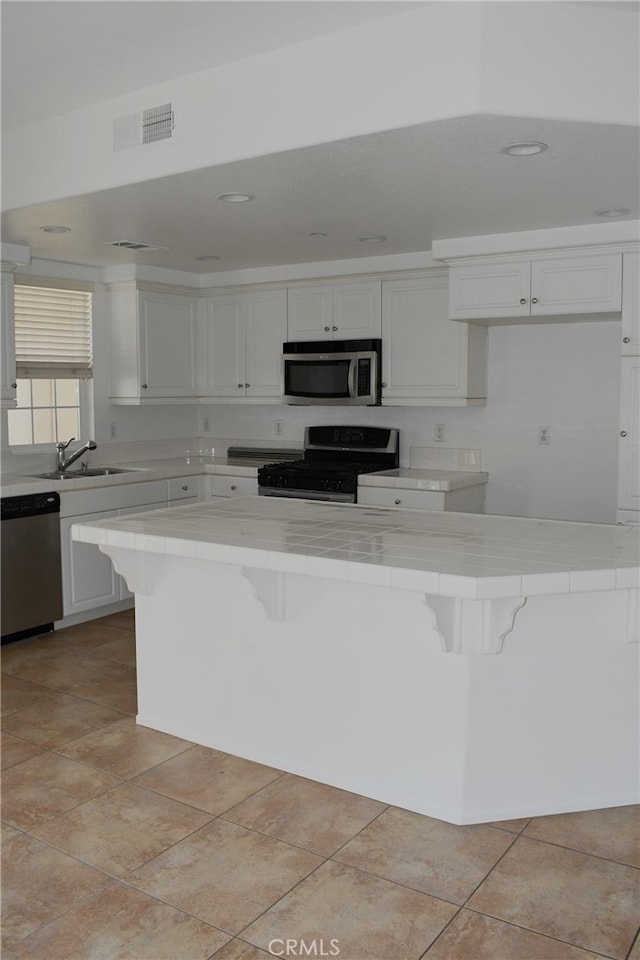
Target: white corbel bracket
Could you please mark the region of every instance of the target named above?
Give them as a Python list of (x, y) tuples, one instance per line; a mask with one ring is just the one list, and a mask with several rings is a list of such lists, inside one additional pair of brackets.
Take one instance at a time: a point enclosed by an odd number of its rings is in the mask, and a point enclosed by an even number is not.
[(115, 571), (123, 577), (131, 593), (145, 595), (150, 593), (149, 559), (150, 555), (142, 551), (105, 544), (99, 544), (99, 549), (111, 559)]
[(432, 616), (433, 625), (440, 638), (443, 651), (466, 655), (474, 654), (487, 655), (495, 655), (501, 653), (505, 637), (513, 630), (516, 614), (526, 602), (526, 597), (514, 597), (478, 600), (440, 596), (425, 594), (425, 603)]

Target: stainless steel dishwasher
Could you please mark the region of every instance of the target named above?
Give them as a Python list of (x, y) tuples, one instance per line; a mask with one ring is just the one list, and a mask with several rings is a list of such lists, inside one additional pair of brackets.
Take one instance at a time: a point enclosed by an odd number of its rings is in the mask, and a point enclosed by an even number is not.
[(62, 590), (60, 536), (60, 496), (55, 492), (2, 498), (0, 502), (1, 512), (0, 540), (1, 558), (1, 637), (3, 643), (52, 630), (54, 621), (62, 618)]

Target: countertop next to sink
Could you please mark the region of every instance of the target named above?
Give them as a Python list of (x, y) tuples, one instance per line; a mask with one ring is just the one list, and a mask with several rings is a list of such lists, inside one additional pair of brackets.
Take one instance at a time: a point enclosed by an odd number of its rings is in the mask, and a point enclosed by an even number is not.
[(361, 474), (358, 479), (359, 486), (380, 487), (395, 487), (399, 489), (445, 492), (487, 483), (489, 474), (485, 472), (460, 471), (405, 467), (368, 474)]

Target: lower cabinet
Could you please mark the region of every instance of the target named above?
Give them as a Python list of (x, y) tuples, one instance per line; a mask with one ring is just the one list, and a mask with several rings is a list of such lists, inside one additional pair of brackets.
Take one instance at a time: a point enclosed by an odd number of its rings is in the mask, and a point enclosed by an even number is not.
[(638, 524), (640, 520), (640, 357), (622, 357), (621, 365), (620, 414), (618, 476), (617, 523)]
[(358, 504), (363, 505), (393, 507), (416, 510), (455, 511), (477, 513), (484, 513), (486, 483), (445, 492), (403, 489), (387, 487), (358, 486)]
[(230, 475), (212, 475), (206, 478), (205, 499), (211, 499), (221, 497), (254, 496), (258, 495), (258, 484), (257, 477), (238, 476)]

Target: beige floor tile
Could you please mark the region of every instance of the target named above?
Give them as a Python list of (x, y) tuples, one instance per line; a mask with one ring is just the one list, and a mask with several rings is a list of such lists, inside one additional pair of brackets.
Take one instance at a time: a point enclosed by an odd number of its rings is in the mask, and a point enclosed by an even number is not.
[(106, 771), (118, 777), (130, 778), (188, 749), (192, 743), (136, 724), (135, 718), (127, 717), (78, 739), (59, 748), (59, 752), (66, 756)]
[(4, 954), (4, 960), (206, 960), (228, 939), (227, 935), (203, 922), (188, 916), (135, 890), (118, 884), (78, 907), (26, 939)]
[(98, 795), (121, 782), (103, 771), (94, 770), (85, 765), (51, 752), (47, 752), (9, 768), (3, 774), (2, 805), (2, 816), (5, 821), (27, 830), (60, 815), (89, 799)]
[(87, 734), (123, 718), (121, 713), (95, 703), (64, 694), (56, 694), (6, 718), (3, 723), (3, 729), (9, 733), (45, 747), (53, 748)]
[(26, 741), (4, 731), (0, 735), (0, 744), (1, 768), (5, 769), (37, 755), (43, 752), (43, 748), (35, 744)]
[(86, 862), (121, 878), (208, 822), (209, 815), (126, 782), (113, 790), (75, 808), (65, 815), (32, 830), (33, 835)]
[(45, 655), (38, 659), (30, 660), (11, 666), (12, 674), (35, 683), (66, 693), (75, 693), (92, 684), (115, 678), (129, 669), (121, 663), (93, 658), (85, 655), (77, 656), (71, 654), (67, 656)]
[(96, 648), (92, 653), (94, 657), (118, 662), (130, 667), (136, 667), (136, 653), (135, 634), (130, 632), (119, 630), (117, 638)]
[(519, 819), (516, 819), (490, 822), (488, 825), (514, 833), (520, 833), (527, 825), (530, 821), (530, 818), (523, 818)]
[(305, 848), (328, 857), (386, 809), (385, 804), (317, 782), (289, 774), (286, 774), (226, 813), (225, 817), (235, 822)]
[[(89, 650), (96, 649), (106, 644), (117, 640), (121, 634), (122, 630), (112, 618), (101, 618), (68, 627), (58, 632), (57, 636), (66, 643)], [(134, 625), (126, 627), (128, 632), (134, 632)]]
[(621, 807), (533, 818), (523, 835), (557, 844), (590, 854), (640, 867), (640, 806)]
[(131, 608), (107, 616), (102, 618), (97, 622), (105, 625), (117, 627), (130, 631), (135, 631), (135, 609)]
[(639, 872), (633, 868), (520, 836), (466, 905), (471, 908), (598, 953), (621, 959), (626, 956), (637, 930), (639, 898)]
[(36, 684), (7, 673), (2, 673), (1, 698), (0, 704), (2, 717), (7, 716), (52, 696), (53, 691), (39, 684)]
[[(263, 951), (251, 944), (246, 943), (238, 939), (233, 939), (215, 954), (214, 960), (269, 960), (273, 960), (274, 954)], [(275, 949), (280, 949), (278, 944)]]
[(212, 813), (218, 814), (225, 811), (275, 779), (281, 776), (281, 771), (218, 751), (200, 746), (195, 746), (139, 776), (136, 780), (140, 785)]
[(75, 691), (76, 695), (130, 715), (137, 715), (137, 684), (136, 673), (134, 669), (121, 664), (120, 666), (122, 671), (112, 678), (108, 678)]
[(600, 960), (601, 956), (516, 926), (463, 909), (444, 931), (425, 955), (424, 960)]
[(102, 873), (31, 837), (14, 830), (8, 836), (3, 829), (2, 848), (2, 877), (3, 885), (2, 908), (2, 945), (3, 949), (35, 931), (44, 924), (58, 917), (113, 882)]
[(231, 933), (239, 932), (321, 863), (321, 859), (305, 851), (222, 820), (217, 819), (127, 877), (128, 882), (190, 913)]
[(397, 808), (390, 808), (335, 855), (335, 859), (371, 873), (455, 903), (462, 904), (515, 840), (513, 834), (484, 825), (457, 826)]
[(628, 960), (640, 960), (640, 934), (638, 934), (635, 941), (632, 949), (628, 956)]
[(326, 951), (331, 950), (331, 940), (337, 940), (341, 958), (353, 960), (417, 960), (457, 911), (454, 906), (421, 893), (334, 862), (328, 861), (242, 933), (243, 938), (266, 950), (274, 938), (323, 941)]

